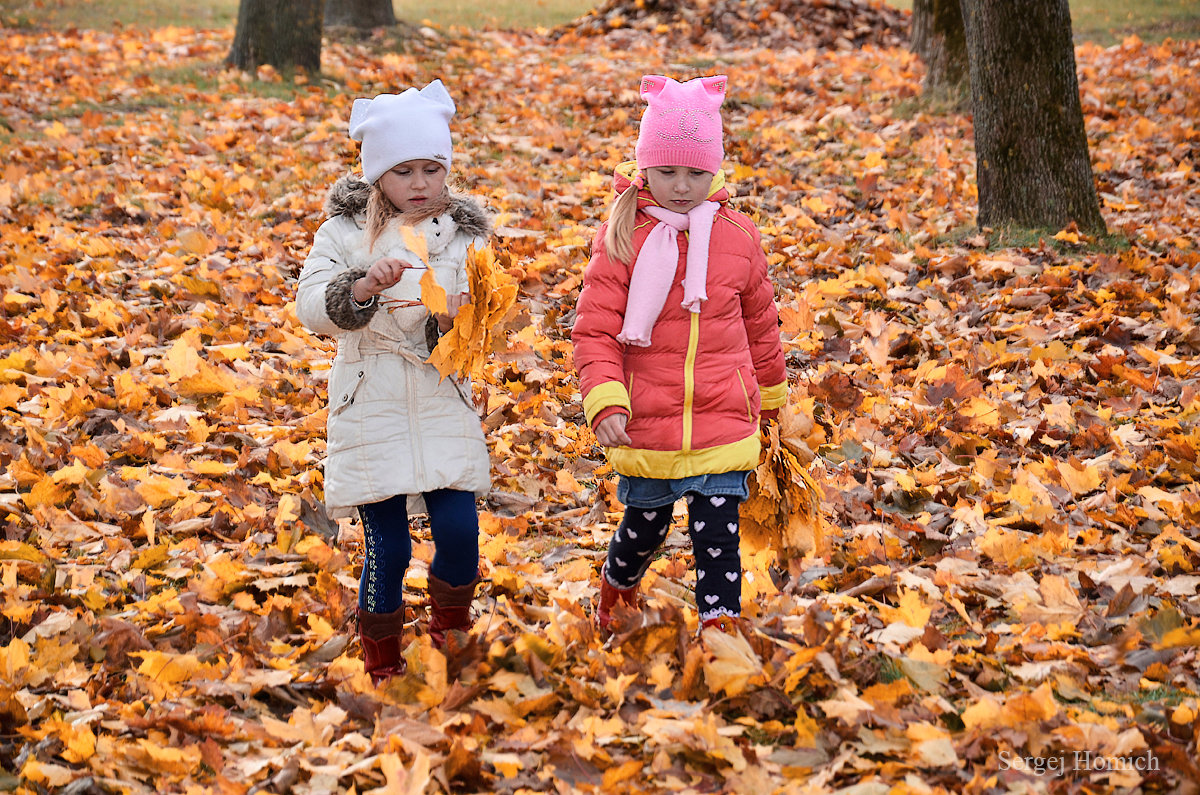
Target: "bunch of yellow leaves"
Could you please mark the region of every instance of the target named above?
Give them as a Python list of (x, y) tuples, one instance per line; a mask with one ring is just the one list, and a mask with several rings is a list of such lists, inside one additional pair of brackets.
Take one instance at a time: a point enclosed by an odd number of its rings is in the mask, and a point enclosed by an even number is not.
[[(514, 306), (518, 290), (517, 284), (497, 262), (495, 255), (490, 246), (477, 251), (473, 245), (468, 249), (467, 268), (470, 302), (459, 309), (451, 329), (442, 336), (426, 361), (434, 365), (443, 378), (453, 375), (468, 377), (481, 374), (486, 359), (496, 346), (496, 330), (500, 328)], [(445, 314), (448, 310), (447, 292), (437, 281), (434, 271), (430, 268), (426, 240), (408, 227), (402, 227), (402, 235), (408, 248), (424, 263), (425, 271), (420, 278), (421, 302), (432, 314)]]
[[(497, 337), (497, 330), (501, 328), (514, 306), (518, 290), (516, 282), (497, 262), (495, 254), (489, 246), (477, 251), (473, 246), (468, 252), (467, 263), (470, 297), (470, 302), (462, 307), (456, 315), (452, 328), (442, 336), (427, 360), (436, 367), (443, 378), (451, 375), (468, 376), (479, 376), (488, 357), (503, 341), (503, 336)], [(429, 277), (435, 288), (437, 283), (431, 278), (432, 271), (428, 271), (422, 279), (422, 296), (428, 307), (425, 278)], [(437, 287), (441, 291), (442, 311), (445, 312), (445, 292)]]
[(802, 557), (809, 552), (819, 555), (826, 553), (827, 540), (821, 508), (821, 492), (802, 460), (801, 453), (805, 449), (801, 429), (803, 425), (802, 409), (792, 403), (780, 410), (780, 423), (773, 423), (764, 437), (764, 446), (758, 467), (750, 479), (750, 496), (741, 509), (741, 534), (752, 550), (772, 549), (781, 563)]

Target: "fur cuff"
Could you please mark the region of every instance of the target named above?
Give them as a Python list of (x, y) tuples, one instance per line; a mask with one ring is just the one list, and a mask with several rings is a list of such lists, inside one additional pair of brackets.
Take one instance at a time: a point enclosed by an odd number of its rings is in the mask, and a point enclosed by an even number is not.
[(352, 302), (352, 287), (354, 282), (366, 276), (366, 269), (350, 269), (339, 274), (328, 283), (325, 293), (325, 310), (331, 321), (339, 327), (346, 330), (358, 330), (368, 325), (379, 306), (378, 301), (364, 309), (357, 309)]

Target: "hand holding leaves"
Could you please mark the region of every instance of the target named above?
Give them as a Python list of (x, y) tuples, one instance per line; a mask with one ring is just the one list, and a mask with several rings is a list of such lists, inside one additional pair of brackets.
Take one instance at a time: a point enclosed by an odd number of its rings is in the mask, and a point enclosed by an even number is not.
[(386, 289), (398, 283), (402, 277), (405, 270), (415, 267), (395, 258), (385, 258), (375, 262), (368, 270), (365, 276), (355, 281), (352, 287), (353, 298), (361, 304)]
[(437, 313), (436, 316), (440, 332), (444, 333), (450, 330), (459, 311), (464, 306), (470, 304), (471, 297), (469, 292), (465, 291), (456, 295), (448, 295), (445, 299), (446, 310), (442, 313)]
[(506, 335), (505, 326), (514, 308), (518, 285), (497, 259), (495, 252), (488, 246), (477, 250), (472, 247), (468, 252), (467, 269), (469, 292), (448, 297), (442, 292), (443, 303), (437, 311), (431, 304), (433, 291), (426, 292), (423, 278), (422, 301), (437, 315), (443, 315), (450, 322), (447, 327), (439, 316), (439, 323), (444, 333), (428, 359), (444, 378), (452, 374), (464, 376), (480, 373), (487, 358), (498, 347), (503, 347)]

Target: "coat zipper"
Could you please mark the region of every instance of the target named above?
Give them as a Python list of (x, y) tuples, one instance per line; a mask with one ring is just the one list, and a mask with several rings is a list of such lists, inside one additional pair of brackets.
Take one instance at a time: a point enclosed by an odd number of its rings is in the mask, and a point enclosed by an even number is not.
[(699, 313), (688, 313), (691, 315), (688, 346), (685, 362), (684, 379), (684, 404), (682, 438), (681, 450), (686, 452), (691, 451), (693, 427), (693, 412), (695, 377), (694, 371), (698, 345), (699, 327)]
[(424, 464), (418, 418), (418, 407), (416, 397), (417, 391), (415, 381), (414, 368), (404, 362), (408, 385), (408, 413), (411, 443), (414, 453), (414, 471), (416, 475), (415, 483), (417, 491), (421, 492), (425, 483)]

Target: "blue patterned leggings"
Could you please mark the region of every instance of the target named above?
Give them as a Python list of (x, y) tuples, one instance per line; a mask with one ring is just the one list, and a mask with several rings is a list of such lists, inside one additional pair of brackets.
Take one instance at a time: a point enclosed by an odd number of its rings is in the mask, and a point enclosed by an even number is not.
[[(738, 499), (732, 496), (709, 496), (687, 493), (689, 525), (696, 571), (696, 602), (702, 620), (721, 615), (740, 616), (741, 569)], [(652, 509), (627, 507), (621, 523), (609, 546), (604, 574), (612, 585), (624, 589), (637, 585), (655, 554), (665, 541), (672, 517), (673, 504)]]
[[(364, 527), (365, 553), (359, 593), (359, 608), (374, 613), (387, 613), (398, 609), (403, 604), (403, 580), (411, 558), (412, 547), (406, 495), (398, 495), (383, 501), (359, 506), (359, 512)], [(464, 585), (474, 580), (478, 572), (478, 516), (473, 492), (442, 489), (424, 493), (435, 551), (430, 570), (431, 574), (451, 585)]]

